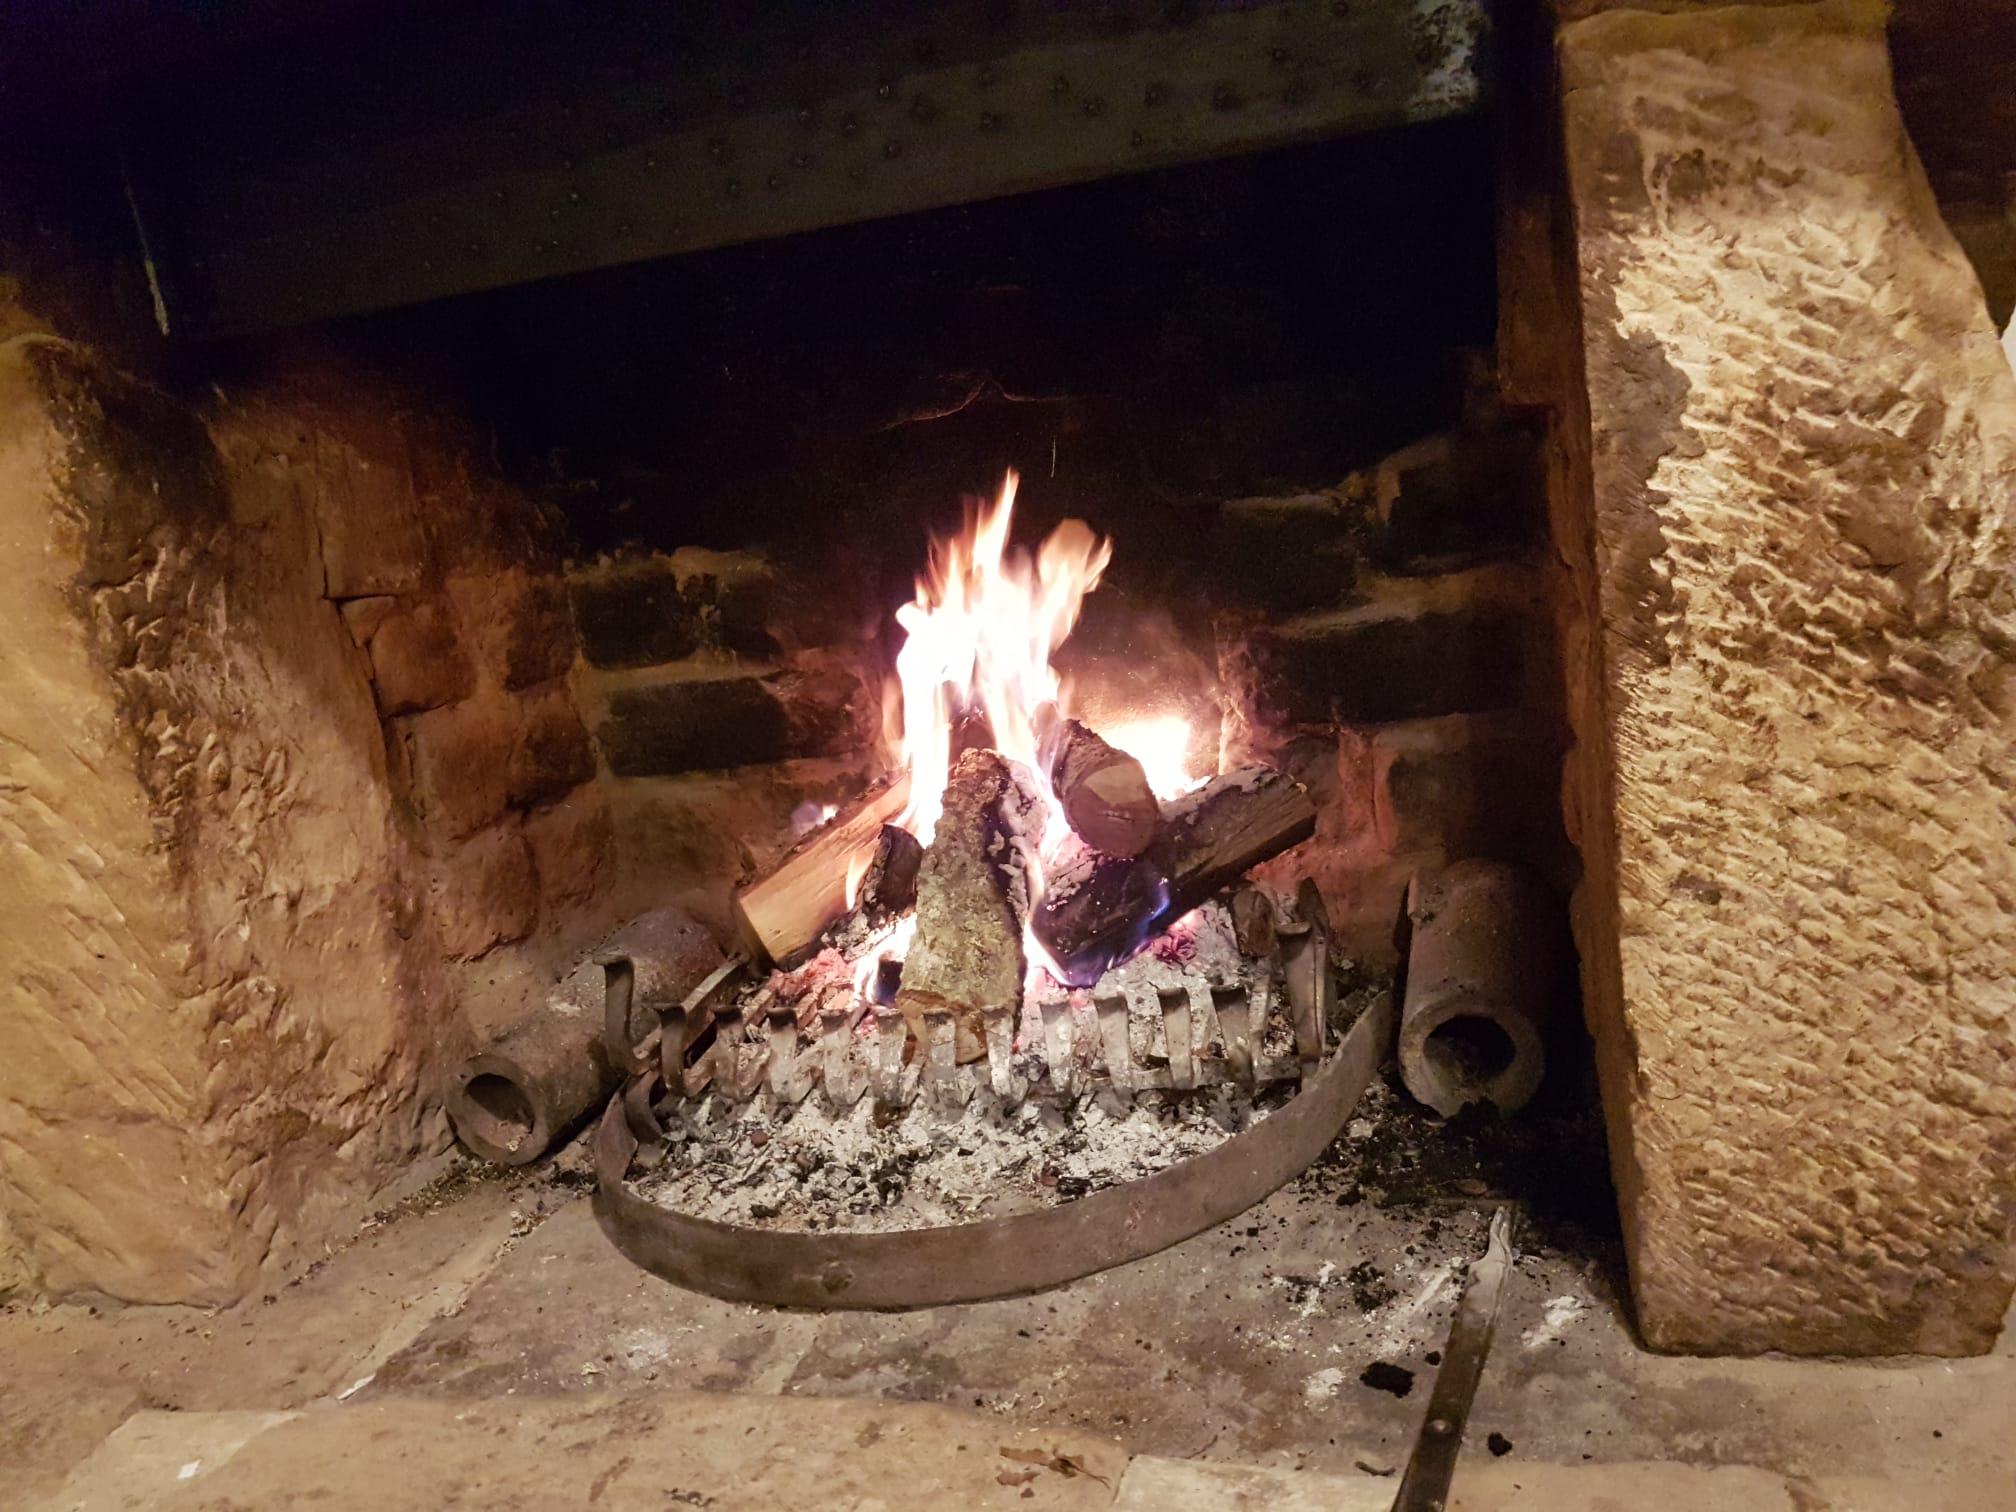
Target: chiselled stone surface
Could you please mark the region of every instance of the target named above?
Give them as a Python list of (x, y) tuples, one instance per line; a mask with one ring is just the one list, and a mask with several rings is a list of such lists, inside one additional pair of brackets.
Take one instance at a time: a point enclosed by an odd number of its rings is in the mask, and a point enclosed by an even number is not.
[(1971, 1353), (1989, 1345), (2012, 1293), (2011, 1214), (2016, 1213), (2015, 836), (2008, 794), (2016, 787), (2016, 391), (1971, 270), (1939, 220), (1893, 103), (1878, 12), (1822, 3), (1662, 16), (1617, 10), (1563, 29), (1564, 102), (1579, 244), (1593, 444), (1601, 688), (1571, 689), (1583, 749), (1613, 753), (1614, 867), (1595, 848), (1579, 927), (1640, 1320), (1655, 1347), (1719, 1351)]
[(453, 1042), (449, 1009), (413, 925), (369, 682), (350, 633), (325, 596), (325, 560), (298, 468), (299, 427), (254, 405), (228, 404), (204, 418), (65, 342), (25, 336), (0, 345), (0, 594), (9, 622), (0, 644), (0, 1067), (0, 1289), (105, 1293), (132, 1300), (225, 1302), (336, 1238), (443, 1134), (420, 1098)]

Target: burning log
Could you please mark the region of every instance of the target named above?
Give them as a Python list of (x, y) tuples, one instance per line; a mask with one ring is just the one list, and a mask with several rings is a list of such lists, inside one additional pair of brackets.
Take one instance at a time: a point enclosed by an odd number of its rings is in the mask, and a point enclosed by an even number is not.
[(1148, 847), (1161, 823), (1161, 811), (1140, 763), (1076, 720), (1064, 720), (1044, 743), (1043, 750), (1054, 790), (1073, 830), (1095, 850), (1112, 856), (1135, 857)]
[(782, 966), (795, 965), (815, 946), (828, 926), (845, 913), (849, 905), (849, 881), (873, 865), (884, 844), (884, 826), (902, 811), (910, 794), (908, 774), (900, 774), (885, 785), (871, 790), (846, 814), (838, 816), (802, 839), (768, 875), (738, 892), (735, 902), (736, 924), (748, 943)]
[(924, 1044), (926, 1014), (949, 1013), (955, 1030), (957, 1061), (964, 1063), (985, 1057), (983, 1012), (1020, 1005), (1024, 970), (1020, 914), (1026, 907), (1026, 874), (1022, 857), (1025, 833), (1033, 826), (1034, 797), (1018, 783), (1006, 761), (994, 751), (976, 750), (964, 753), (952, 767), (933, 841), (924, 856), (918, 879), (916, 933), (905, 963), (895, 1005)]
[(1056, 876), (1034, 919), (1033, 931), (1073, 986), (1088, 986), (1166, 926), (1257, 865), (1312, 835), (1317, 813), (1304, 787), (1282, 772), (1255, 768), (1217, 778), (1204, 788), (1171, 803), (1164, 832), (1140, 857), (1085, 857)]
[(916, 902), (919, 871), (924, 852), (920, 842), (909, 831), (886, 823), (882, 828), (875, 855), (863, 879), (857, 905), (873, 924), (880, 925), (909, 912)]

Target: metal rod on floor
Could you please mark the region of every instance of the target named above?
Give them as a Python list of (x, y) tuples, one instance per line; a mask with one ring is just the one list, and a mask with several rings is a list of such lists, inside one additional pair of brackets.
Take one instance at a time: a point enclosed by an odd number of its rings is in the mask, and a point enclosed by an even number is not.
[(1396, 1496), (1393, 1512), (1442, 1512), (1446, 1504), (1463, 1435), (1495, 1327), (1501, 1294), (1512, 1260), (1512, 1211), (1502, 1205), (1492, 1217), (1486, 1254), (1473, 1267), (1457, 1311), (1427, 1409), (1427, 1415)]

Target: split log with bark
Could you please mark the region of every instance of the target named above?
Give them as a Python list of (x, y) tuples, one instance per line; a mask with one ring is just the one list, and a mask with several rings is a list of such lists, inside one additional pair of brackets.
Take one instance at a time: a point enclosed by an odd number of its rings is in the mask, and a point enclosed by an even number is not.
[(1046, 737), (1041, 750), (1055, 794), (1072, 829), (1094, 850), (1113, 856), (1133, 857), (1145, 850), (1161, 825), (1161, 809), (1138, 760), (1113, 746), (1078, 720), (1061, 720)]
[(1128, 858), (1085, 853), (1055, 874), (1033, 921), (1033, 932), (1073, 986), (1088, 986), (1170, 924), (1257, 865), (1312, 835), (1317, 811), (1306, 790), (1286, 773), (1257, 767), (1222, 777), (1169, 805), (1162, 834), (1138, 857)]
[(1028, 907), (1027, 853), (1040, 824), (1039, 802), (997, 752), (974, 749), (961, 755), (952, 767), (932, 843), (925, 852), (918, 878), (915, 931), (894, 1003), (922, 1044), (928, 1015), (948, 1013), (955, 1029), (957, 1059), (963, 1063), (985, 1057), (984, 1011), (1019, 1006), (1023, 991), (1022, 921)]
[(849, 883), (870, 868), (884, 848), (884, 829), (906, 806), (910, 790), (907, 772), (871, 790), (846, 811), (803, 838), (769, 874), (739, 891), (734, 902), (737, 925), (746, 947), (784, 968), (800, 964), (817, 945), (824, 931), (850, 908)]

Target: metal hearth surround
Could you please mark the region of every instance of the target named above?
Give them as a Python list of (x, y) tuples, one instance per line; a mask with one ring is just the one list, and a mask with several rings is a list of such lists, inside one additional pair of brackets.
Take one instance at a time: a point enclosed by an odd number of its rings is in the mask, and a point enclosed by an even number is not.
[(1075, 6), (1012, 0), (880, 0), (845, 6), (793, 3), (597, 6), (569, 0), (520, 0), (501, 6), (424, 6), (345, 25), (318, 48), (296, 39), (165, 72), (123, 91), (130, 201), (159, 271), (163, 323), (180, 333), (222, 334), (271, 328), (591, 269), (1465, 113), (1485, 97), (1485, 0), (1254, 0), (1236, 5), (1154, 0)]
[(654, 1205), (629, 1189), (628, 1177), (642, 1140), (660, 1129), (652, 1103), (663, 1082), (656, 1068), (640, 1071), (606, 1110), (596, 1136), (597, 1216), (613, 1243), (636, 1264), (676, 1284), (727, 1300), (816, 1309), (896, 1311), (1031, 1293), (1147, 1256), (1231, 1218), (1273, 1192), (1315, 1160), (1337, 1135), (1394, 1040), (1397, 1008), (1385, 992), (1352, 1024), (1331, 1056), (1284, 1106), (1212, 1150), (1147, 1177), (1044, 1210), (968, 1224), (898, 1232), (848, 1234), (768, 1231), (682, 1215)]

